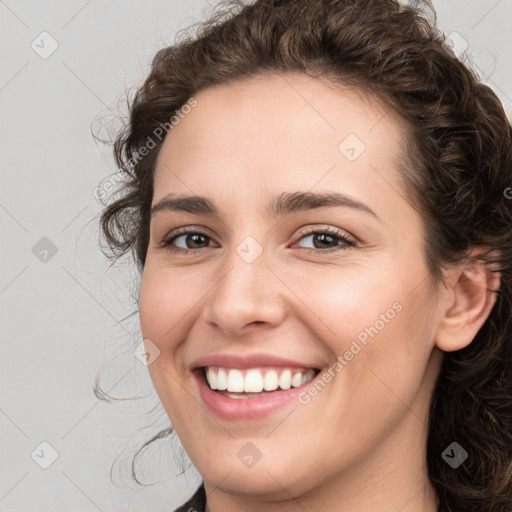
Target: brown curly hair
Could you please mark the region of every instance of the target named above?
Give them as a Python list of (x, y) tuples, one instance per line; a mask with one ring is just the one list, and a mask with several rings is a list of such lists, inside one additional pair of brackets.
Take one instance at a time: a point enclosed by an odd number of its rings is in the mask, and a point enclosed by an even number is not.
[[(440, 283), (442, 264), (462, 262), (474, 247), (486, 249), (480, 258), (502, 277), (495, 307), (473, 341), (463, 350), (446, 353), (431, 403), (427, 455), (429, 477), (437, 492), (440, 512), (510, 512), (512, 508), (512, 136), (510, 123), (495, 92), (480, 82), (476, 74), (449, 50), (445, 36), (436, 28), (435, 12), (430, 2), (417, 2), (406, 7), (393, 0), (258, 0), (253, 3), (231, 2), (174, 44), (159, 51), (154, 58), (150, 74), (130, 102), (130, 121), (115, 139), (114, 150), (117, 165), (125, 174), (115, 198), (105, 205), (100, 221), (107, 252), (112, 259), (131, 252), (140, 271), (144, 266), (148, 242), (155, 162), (164, 138), (153, 136), (198, 92), (210, 86), (275, 72), (298, 71), (361, 88), (375, 95), (405, 119), (410, 128), (409, 164), (404, 179), (427, 228), (425, 252), (434, 281)], [(441, 458), (441, 453), (454, 439), (471, 455), (456, 471)], [(155, 144), (141, 159), (140, 150), (151, 138)], [(169, 428), (153, 438), (160, 438), (172, 432)]]

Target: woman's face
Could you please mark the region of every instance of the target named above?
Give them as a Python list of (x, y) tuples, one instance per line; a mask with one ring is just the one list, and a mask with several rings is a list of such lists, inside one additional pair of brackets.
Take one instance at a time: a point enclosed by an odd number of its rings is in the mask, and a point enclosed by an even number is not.
[[(401, 153), (404, 149), (404, 131), (394, 113), (360, 93), (333, 87), (302, 74), (286, 74), (206, 89), (196, 96), (197, 105), (168, 133), (160, 152), (154, 180), (153, 214), (140, 296), (140, 325), (149, 350), (159, 354), (149, 367), (154, 386), (186, 451), (206, 482), (224, 492), (249, 494), (266, 499), (301, 495), (313, 489), (327, 489), (332, 482), (369, 481), (388, 472), (410, 478), (411, 467), (423, 468), (428, 405), (440, 362), (440, 351), (434, 347), (439, 301), (424, 261), (422, 219), (404, 198), (407, 194), (400, 179)], [(212, 384), (232, 390), (211, 391), (203, 375), (209, 371)]]

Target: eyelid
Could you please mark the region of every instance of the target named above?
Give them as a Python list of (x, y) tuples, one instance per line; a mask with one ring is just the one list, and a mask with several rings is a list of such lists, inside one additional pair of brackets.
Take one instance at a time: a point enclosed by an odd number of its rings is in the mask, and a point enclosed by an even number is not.
[(180, 227), (173, 230), (167, 235), (163, 238), (169, 238), (176, 236), (181, 234), (198, 233), (205, 235), (205, 236), (209, 236), (206, 229), (200, 226), (191, 225), (187, 225), (189, 226)]

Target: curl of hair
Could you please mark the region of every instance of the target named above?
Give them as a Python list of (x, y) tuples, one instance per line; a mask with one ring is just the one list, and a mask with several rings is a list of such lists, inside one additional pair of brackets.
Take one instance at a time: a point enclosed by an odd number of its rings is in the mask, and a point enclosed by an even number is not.
[[(113, 258), (131, 251), (140, 269), (144, 267), (148, 242), (154, 171), (161, 140), (142, 160), (135, 157), (158, 126), (162, 126), (193, 96), (207, 87), (266, 74), (298, 71), (362, 89), (380, 98), (408, 124), (410, 134), (403, 160), (402, 176), (426, 225), (425, 255), (433, 280), (439, 283), (443, 264), (465, 261), (473, 248), (481, 249), (478, 257), (502, 277), (493, 311), (472, 342), (463, 350), (446, 353), (431, 403), (427, 452), (429, 478), (436, 490), (440, 512), (511, 512), (512, 503), (512, 201), (506, 191), (512, 192), (512, 137), (510, 124), (497, 95), (446, 48), (444, 36), (436, 29), (434, 9), (429, 2), (416, 2), (406, 7), (393, 0), (260, 0), (253, 3), (231, 2), (223, 9), (219, 8), (196, 32), (157, 52), (149, 75), (131, 101), (129, 125), (118, 136), (114, 144), (116, 163), (126, 174), (117, 199), (106, 206), (101, 217), (101, 228)], [(441, 457), (442, 451), (455, 440), (469, 453), (468, 459), (455, 471)]]

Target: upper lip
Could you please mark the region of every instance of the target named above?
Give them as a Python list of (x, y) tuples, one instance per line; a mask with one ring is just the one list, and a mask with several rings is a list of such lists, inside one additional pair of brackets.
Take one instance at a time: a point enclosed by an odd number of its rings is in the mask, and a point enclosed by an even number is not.
[(192, 364), (193, 369), (212, 366), (216, 366), (228, 368), (241, 368), (239, 369), (255, 368), (263, 366), (275, 366), (293, 368), (320, 369), (319, 365), (301, 362), (269, 354), (255, 354), (249, 355), (227, 354), (214, 354), (198, 358)]

